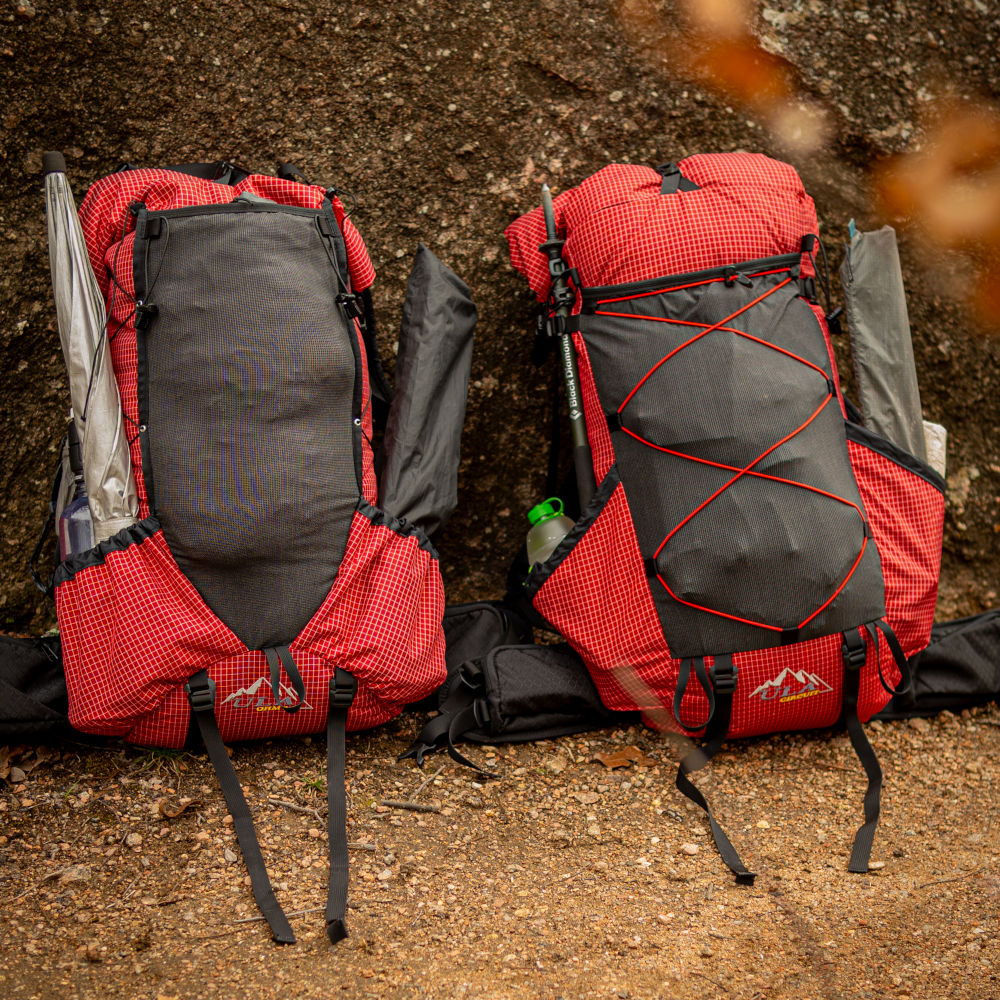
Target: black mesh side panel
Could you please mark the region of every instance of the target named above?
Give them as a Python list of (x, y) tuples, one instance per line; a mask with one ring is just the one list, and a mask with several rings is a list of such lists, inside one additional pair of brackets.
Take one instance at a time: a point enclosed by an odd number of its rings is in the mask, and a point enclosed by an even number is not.
[(274, 211), (164, 213), (158, 237), (149, 241), (143, 268), (147, 298), (158, 310), (140, 344), (140, 393), (148, 426), (148, 459), (155, 496), (151, 498), (176, 561), (211, 608), (250, 649), (290, 643), (319, 607), (336, 576), (359, 495), (353, 447), (356, 380), (355, 344), (335, 298), (339, 289), (315, 213)]
[[(884, 587), (877, 547), (867, 536), (863, 508), (849, 461), (841, 411), (831, 394), (830, 363), (819, 324), (793, 284), (775, 289), (786, 275), (756, 277), (752, 286), (716, 284), (597, 306), (597, 314), (580, 318), (603, 409), (619, 413), (621, 428), (613, 437), (617, 463), (644, 558), (654, 557), (660, 579), (651, 579), (651, 590), (671, 651), (678, 656), (710, 655), (780, 645), (783, 631), (801, 628), (800, 639), (829, 634), (880, 617), (884, 612)], [(718, 329), (706, 330), (770, 291), (766, 297)]]

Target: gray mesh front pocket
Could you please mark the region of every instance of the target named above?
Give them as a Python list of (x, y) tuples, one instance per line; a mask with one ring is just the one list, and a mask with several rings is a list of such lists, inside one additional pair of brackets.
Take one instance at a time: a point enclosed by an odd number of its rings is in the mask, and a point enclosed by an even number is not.
[(630, 287), (600, 290), (603, 295), (580, 319), (601, 402), (612, 429), (615, 454), (660, 621), (673, 654), (684, 658), (764, 648), (834, 633), (884, 615), (884, 587), (879, 560), (849, 460), (843, 418), (834, 389), (828, 353), (820, 327), (785, 266), (738, 280), (663, 280), (683, 287), (658, 292)]
[(136, 293), (156, 310), (139, 335), (139, 403), (144, 426), (144, 477), (151, 504), (178, 565), (219, 618), (251, 649), (290, 643), (317, 610), (336, 577), (360, 494), (357, 468), (359, 372), (356, 342), (335, 299), (340, 288), (322, 211), (234, 204), (163, 212), (140, 220), (135, 255)]

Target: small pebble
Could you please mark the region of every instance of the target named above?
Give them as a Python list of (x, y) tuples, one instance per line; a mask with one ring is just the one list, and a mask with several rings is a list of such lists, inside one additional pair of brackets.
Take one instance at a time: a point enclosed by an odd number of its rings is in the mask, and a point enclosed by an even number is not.
[(697, 854), (699, 851), (698, 845), (690, 843), (686, 843), (681, 845), (679, 849), (681, 853), (692, 856)]

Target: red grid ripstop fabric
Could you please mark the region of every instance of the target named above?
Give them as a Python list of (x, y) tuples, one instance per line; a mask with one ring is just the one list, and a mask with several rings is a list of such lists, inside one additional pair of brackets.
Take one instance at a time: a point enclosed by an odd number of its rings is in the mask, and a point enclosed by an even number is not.
[(210, 610), (178, 568), (160, 531), (142, 542), (109, 554), (102, 565), (84, 569), (58, 587), (56, 595), (73, 726), (84, 732), (121, 736), (143, 745), (182, 746), (191, 713), (182, 686), (199, 669), (206, 668), (217, 685), (216, 711), (223, 739), (232, 740), (318, 732), (326, 725), (329, 678), (337, 665), (355, 675), (360, 689), (348, 716), (348, 729), (368, 728), (385, 721), (444, 681), (443, 588), (435, 557), (412, 536), (402, 536), (358, 513), (354, 517), (345, 556), (331, 592), (290, 648), (306, 684), (306, 706), (292, 714), (279, 709), (270, 691), (268, 666), (262, 652), (248, 650)]
[(942, 493), (924, 479), (888, 458), (855, 441), (848, 441), (848, 449), (855, 475), (879, 552), (886, 581), (886, 618), (907, 655), (911, 656), (927, 645), (936, 602), (941, 558), (945, 499)]
[[(611, 164), (553, 199), (557, 229), (566, 235), (564, 255), (569, 265), (577, 269), (584, 287), (607, 286), (708, 269), (747, 260), (798, 252), (803, 236), (818, 231), (814, 205), (793, 167), (758, 154), (700, 154), (680, 161), (681, 172), (701, 188), (660, 197), (661, 175), (648, 166)], [(545, 238), (544, 218), (540, 207), (516, 220), (506, 231), (513, 266), (524, 275), (541, 302), (547, 297), (549, 288), (547, 260), (537, 249)], [(803, 273), (812, 273), (808, 257), (803, 258)]]
[[(701, 190), (660, 196), (661, 175), (647, 166), (611, 165), (554, 199), (557, 226), (566, 239), (564, 254), (585, 287), (624, 284), (799, 251), (802, 236), (818, 231), (814, 207), (793, 167), (755, 154), (717, 154), (688, 157), (679, 167)], [(623, 488), (619, 485), (596, 519), (535, 594), (534, 605), (584, 657), (606, 706), (616, 710), (641, 709), (650, 725), (681, 731), (670, 711), (681, 661), (673, 658), (655, 610)], [(887, 593), (886, 619), (909, 656), (927, 644), (936, 596), (944, 500), (935, 487), (881, 455), (850, 441), (850, 457), (882, 563)], [(734, 654), (739, 676), (729, 733), (732, 737), (827, 726), (837, 721), (843, 706), (842, 637), (838, 634), (791, 645)], [(601, 482), (614, 466), (614, 451), (583, 337), (573, 334), (596, 481)], [(549, 291), (548, 265), (538, 246), (546, 237), (541, 208), (516, 220), (506, 231), (513, 263), (543, 302)], [(860, 676), (859, 715), (864, 722), (891, 697), (878, 679), (875, 648), (867, 636), (868, 658)], [(707, 717), (708, 700), (697, 684), (689, 684), (681, 705), (681, 718), (690, 726)], [(879, 633), (878, 659), (888, 685), (900, 679), (886, 641)], [(837, 367), (823, 311), (812, 303), (826, 346), (835, 380)], [(803, 273), (814, 273), (808, 256), (803, 256)]]
[[(651, 726), (681, 732), (672, 715), (672, 704), (680, 663), (670, 652), (653, 605), (623, 489), (620, 484), (596, 520), (534, 597), (534, 606), (557, 627), (587, 663), (603, 703), (613, 710), (641, 710)], [(817, 728), (832, 725), (840, 715), (843, 693), (842, 640), (839, 634), (787, 646), (736, 654), (733, 658), (739, 672), (739, 683), (734, 697), (729, 736), (735, 738), (771, 732)], [(883, 707), (890, 697), (879, 681), (872, 649), (860, 676), (859, 715), (863, 722)], [(680, 708), (681, 719), (690, 727), (706, 717), (709, 702), (697, 684), (689, 684)], [(880, 660), (887, 683), (896, 684), (900, 678), (881, 633)]]
[[(412, 535), (403, 535), (356, 512), (336, 580), (320, 608), (290, 647), (306, 686), (306, 706), (290, 714), (274, 702), (264, 653), (247, 649), (212, 612), (179, 569), (160, 531), (142, 541), (108, 553), (101, 564), (82, 569), (56, 589), (72, 722), (81, 731), (120, 736), (145, 745), (182, 746), (188, 731), (190, 711), (182, 686), (192, 674), (205, 667), (217, 684), (217, 715), (223, 739), (245, 739), (322, 731), (326, 721), (329, 677), (338, 665), (356, 676), (360, 686), (348, 717), (348, 729), (362, 729), (382, 723), (444, 681), (443, 589), (436, 557)], [(127, 425), (132, 429), (131, 454), (143, 518), (149, 517), (138, 438), (137, 357), (132, 266), (134, 222), (127, 205), (141, 200), (152, 210), (228, 202), (245, 190), (287, 204), (318, 208), (324, 191), (276, 178), (252, 176), (233, 188), (165, 170), (138, 170), (110, 176), (92, 187), (79, 211), (93, 267), (109, 304), (109, 340)], [(375, 275), (362, 240), (334, 198), (334, 210), (345, 235), (353, 288), (360, 290), (371, 285)], [(355, 324), (362, 359), (364, 432), (362, 494), (369, 505), (377, 503), (377, 487), (371, 447), (372, 419), (363, 341)]]

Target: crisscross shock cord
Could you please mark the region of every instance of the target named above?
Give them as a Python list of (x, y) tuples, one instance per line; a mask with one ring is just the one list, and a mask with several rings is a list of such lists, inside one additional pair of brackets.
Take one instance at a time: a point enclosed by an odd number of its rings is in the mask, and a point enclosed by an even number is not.
[[(785, 279), (722, 319), (711, 324), (595, 308), (594, 315), (693, 327), (700, 331), (665, 355), (643, 376), (618, 407), (616, 416), (619, 429), (643, 445), (688, 461), (732, 472), (733, 476), (671, 529), (653, 554), (651, 562), (654, 566), (659, 556), (674, 535), (719, 497), (746, 476), (772, 481), (809, 491), (853, 508), (860, 518), (864, 531), (859, 553), (844, 577), (830, 596), (791, 631), (801, 630), (826, 609), (843, 590), (861, 562), (868, 544), (869, 534), (864, 512), (852, 501), (805, 483), (756, 471), (755, 467), (773, 452), (806, 429), (836, 397), (835, 386), (822, 368), (791, 351), (728, 325), (732, 320), (751, 309), (795, 280), (790, 273)], [(734, 466), (688, 454), (650, 441), (626, 426), (622, 418), (626, 407), (656, 371), (681, 351), (714, 332), (726, 333), (746, 339), (783, 355), (815, 371), (827, 384), (827, 394), (817, 408), (796, 428), (766, 449), (745, 466)], [(654, 575), (670, 596), (680, 604), (730, 620), (780, 633), (790, 632), (789, 628), (737, 616), (685, 600), (675, 593), (657, 569)], [(640, 294), (654, 295), (728, 280), (720, 277)], [(628, 300), (620, 297), (597, 301), (597, 306)], [(754, 275), (784, 273), (771, 270)]]

